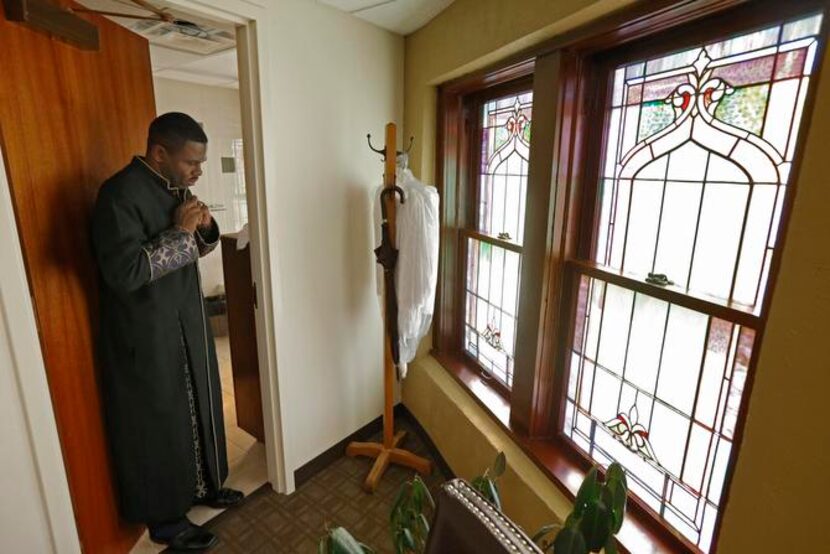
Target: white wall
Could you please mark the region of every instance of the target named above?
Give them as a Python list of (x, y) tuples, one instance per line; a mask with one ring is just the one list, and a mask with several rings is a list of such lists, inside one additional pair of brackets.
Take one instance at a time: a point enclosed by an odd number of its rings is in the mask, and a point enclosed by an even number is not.
[(258, 31), (259, 38), (267, 34), (270, 98), (264, 98), (265, 152), (266, 174), (272, 176), (266, 184), (268, 225), (271, 251), (279, 393), (288, 488), (292, 490), (294, 470), (382, 413), (382, 326), (375, 290), (370, 191), (381, 182), (383, 168), (379, 157), (368, 149), (365, 136), (370, 132), (382, 144), (385, 123), (403, 121), (403, 38), (326, 6), (306, 0), (281, 0), (270, 10), (268, 27)]
[(80, 552), (65, 472), (28, 288), (2, 156), (0, 152), (0, 246), (0, 332), (0, 458), (0, 552), (21, 553)]
[[(221, 169), (221, 157), (233, 157), (232, 141), (242, 138), (239, 92), (235, 89), (197, 84), (155, 77), (154, 84), (157, 114), (175, 111), (187, 113), (202, 124), (208, 137), (208, 161), (203, 167), (203, 175), (192, 190), (201, 200), (212, 206), (223, 206), (225, 209), (214, 209), (213, 214), (223, 234), (238, 231), (244, 221), (235, 216), (233, 204), (233, 190), (236, 174), (222, 174)], [(204, 291), (207, 296), (224, 291), (221, 252), (218, 248), (214, 253), (200, 260)]]

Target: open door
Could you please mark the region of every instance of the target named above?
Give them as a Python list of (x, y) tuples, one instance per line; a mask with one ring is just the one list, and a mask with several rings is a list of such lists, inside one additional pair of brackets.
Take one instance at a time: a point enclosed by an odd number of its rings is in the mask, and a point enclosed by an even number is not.
[(88, 234), (89, 215), (101, 183), (145, 148), (146, 128), (156, 114), (147, 41), (101, 17), (84, 16), (99, 28), (99, 50), (87, 52), (7, 19), (0, 2), (0, 50), (3, 54), (3, 74), (0, 78), (0, 136), (3, 141), (11, 193), (26, 267), (79, 535), (84, 552), (127, 552), (140, 534), (140, 528), (126, 526), (119, 520), (111, 476), (94, 360), (94, 340), (97, 312), (97, 283)]

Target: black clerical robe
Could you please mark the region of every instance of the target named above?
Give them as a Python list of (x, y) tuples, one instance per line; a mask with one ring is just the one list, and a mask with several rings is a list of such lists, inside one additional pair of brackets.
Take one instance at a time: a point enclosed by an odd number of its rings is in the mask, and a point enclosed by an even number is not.
[(100, 275), (100, 330), (98, 344), (106, 427), (112, 455), (122, 516), (129, 521), (154, 523), (184, 515), (196, 498), (204, 495), (206, 488), (217, 490), (228, 475), (220, 379), (213, 337), (207, 320), (197, 263), (199, 257), (211, 251), (219, 241), (219, 229), (214, 221), (209, 229), (192, 234), (173, 225), (173, 214), (186, 192), (173, 187), (139, 157), (102, 185), (93, 214), (92, 241)]

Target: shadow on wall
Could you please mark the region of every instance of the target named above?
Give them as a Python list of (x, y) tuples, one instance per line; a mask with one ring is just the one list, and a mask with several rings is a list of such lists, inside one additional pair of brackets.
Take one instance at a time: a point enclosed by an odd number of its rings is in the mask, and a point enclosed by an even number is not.
[(343, 266), (346, 270), (346, 310), (356, 318), (368, 306), (374, 306), (375, 275), (373, 215), (372, 205), (374, 186), (368, 195), (366, 185), (350, 184), (347, 187), (347, 204), (348, 212), (342, 237), (343, 247), (340, 251), (344, 253), (345, 258)]

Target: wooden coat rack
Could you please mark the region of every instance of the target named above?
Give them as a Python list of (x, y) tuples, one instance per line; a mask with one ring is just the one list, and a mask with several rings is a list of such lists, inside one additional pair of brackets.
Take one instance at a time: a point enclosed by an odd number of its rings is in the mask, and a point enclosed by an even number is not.
[[(385, 398), (383, 420), (383, 443), (365, 442), (351, 442), (345, 451), (349, 457), (362, 456), (374, 458), (375, 462), (363, 484), (364, 490), (371, 493), (375, 491), (381, 478), (391, 463), (401, 465), (412, 469), (423, 475), (428, 475), (433, 467), (430, 461), (399, 447), (405, 436), (405, 431), (394, 432), (394, 413), (393, 409), (394, 395), (395, 369), (392, 357), (391, 342), (387, 328), (384, 324), (384, 392)], [(394, 122), (386, 125), (385, 147), (383, 151), (385, 164), (384, 175), (384, 187), (393, 188), (396, 184), (396, 161), (397, 157), (396, 142), (397, 131)], [(394, 194), (380, 196), (385, 203), (390, 234), (394, 245), (396, 234), (396, 204)], [(386, 297), (386, 290), (384, 290), (384, 305)]]

